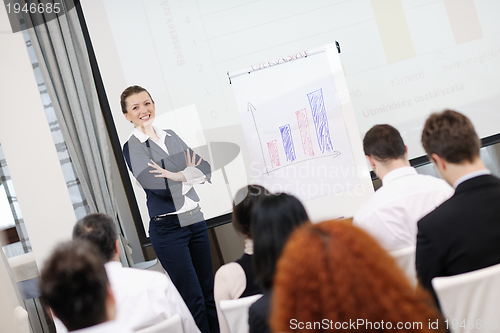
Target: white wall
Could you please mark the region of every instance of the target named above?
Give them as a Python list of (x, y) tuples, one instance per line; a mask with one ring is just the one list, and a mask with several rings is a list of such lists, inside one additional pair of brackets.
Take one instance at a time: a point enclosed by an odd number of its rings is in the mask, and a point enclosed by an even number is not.
[(30, 240), (39, 269), (57, 243), (71, 238), (71, 234), (76, 218), (65, 182), (37, 86), (22, 33), (12, 33), (4, 5), (0, 7), (0, 74), (0, 100), (2, 104), (0, 110), (0, 139)]

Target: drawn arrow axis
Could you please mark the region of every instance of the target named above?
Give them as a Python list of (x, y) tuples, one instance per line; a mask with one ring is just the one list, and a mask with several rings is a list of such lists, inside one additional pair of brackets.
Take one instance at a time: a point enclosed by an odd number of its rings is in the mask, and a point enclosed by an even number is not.
[(249, 102), (247, 102), (247, 109), (250, 113), (251, 112), (255, 127), (258, 137), (261, 149), (261, 151), (265, 167), (266, 171), (266, 174), (270, 174), (268, 172), (267, 164), (265, 158), (264, 152), (260, 136), (256, 122), (254, 112), (257, 109)]

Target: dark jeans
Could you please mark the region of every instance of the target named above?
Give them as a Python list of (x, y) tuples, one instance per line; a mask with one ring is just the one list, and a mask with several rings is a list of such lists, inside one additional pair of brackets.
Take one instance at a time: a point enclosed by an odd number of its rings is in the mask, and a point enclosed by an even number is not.
[(166, 216), (158, 220), (150, 220), (149, 234), (153, 247), (158, 258), (186, 303), (195, 320), (196, 324), (203, 333), (212, 333), (219, 332), (219, 328), (213, 292), (214, 281), (209, 240), (206, 223), (202, 213), (198, 212), (189, 218), (200, 222), (181, 227), (177, 216)]

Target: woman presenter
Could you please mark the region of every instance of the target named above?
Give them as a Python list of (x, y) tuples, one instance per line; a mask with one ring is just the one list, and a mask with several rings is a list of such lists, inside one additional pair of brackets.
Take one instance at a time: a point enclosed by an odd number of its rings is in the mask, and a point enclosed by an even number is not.
[(198, 203), (199, 198), (192, 184), (210, 182), (211, 170), (209, 163), (193, 152), (173, 130), (164, 130), (153, 126), (155, 115), (155, 103), (147, 90), (139, 86), (130, 86), (123, 91), (120, 101), (123, 114), (135, 127), (123, 148), (123, 154), (130, 170), (146, 192), (148, 209), (150, 218), (149, 235), (155, 252), (162, 265), (179, 291), (191, 312), (201, 332), (218, 332), (219, 330), (213, 291), (214, 282), (209, 240), (206, 223)]

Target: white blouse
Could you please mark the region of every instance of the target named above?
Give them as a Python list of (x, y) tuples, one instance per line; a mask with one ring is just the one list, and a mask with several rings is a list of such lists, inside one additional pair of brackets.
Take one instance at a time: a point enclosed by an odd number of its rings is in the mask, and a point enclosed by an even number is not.
[[(220, 301), (227, 300), (238, 299), (243, 293), (247, 286), (246, 275), (241, 265), (235, 262), (230, 262), (220, 267), (215, 274), (214, 287), (214, 295), (216, 304), (217, 314), (219, 319), (220, 333), (229, 333), (229, 330), (223, 314), (220, 308)], [(253, 240), (246, 238), (244, 242), (245, 246), (244, 251), (245, 254), (253, 255)]]

